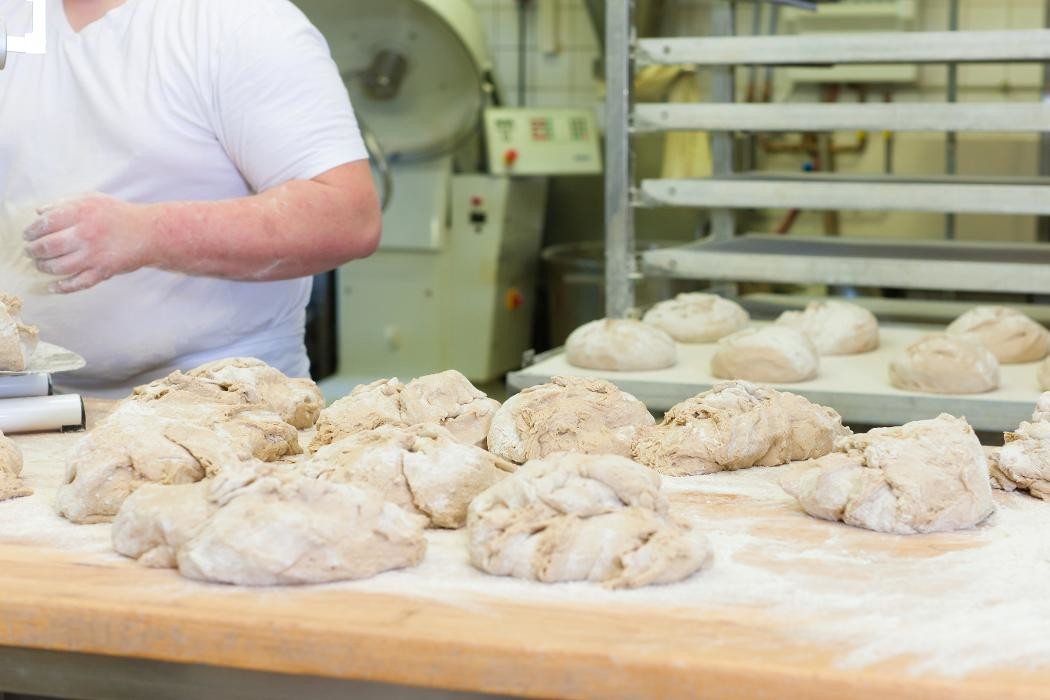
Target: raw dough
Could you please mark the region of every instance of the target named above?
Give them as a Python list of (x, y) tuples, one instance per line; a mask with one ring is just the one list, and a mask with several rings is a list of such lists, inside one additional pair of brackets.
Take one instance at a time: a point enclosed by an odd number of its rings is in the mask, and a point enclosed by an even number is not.
[(477, 447), (457, 441), (450, 432), (434, 424), (423, 424), (410, 427), (386, 426), (358, 433), (321, 448), (300, 466), (306, 476), (373, 488), (385, 499), (409, 511), (424, 515), (434, 527), (459, 528), (465, 525), (468, 505), (479, 494), (514, 470), (517, 466)]
[(1037, 380), (1041, 391), (1050, 391), (1050, 358), (1048, 358), (1040, 363), (1037, 370)]
[(806, 381), (816, 377), (819, 369), (819, 358), (816, 348), (806, 336), (793, 328), (772, 325), (759, 328), (745, 329), (720, 340), (711, 362), (711, 372), (716, 377), (724, 379), (739, 379), (757, 382), (788, 383)]
[(23, 464), (22, 454), (17, 446), (0, 431), (0, 502), (33, 494), (32, 490), (25, 487), (20, 478)]
[(1006, 491), (1026, 490), (1033, 496), (1050, 501), (1050, 391), (1039, 397), (1031, 422), (1023, 422), (1016, 431), (1005, 433), (1005, 445), (988, 456), (993, 486)]
[(26, 370), (29, 360), (36, 348), (38, 340), (38, 329), (33, 326), (25, 325), (21, 319), (22, 302), (20, 298), (8, 294), (0, 293), (0, 371), (20, 372)]
[(188, 372), (188, 376), (216, 382), (226, 390), (244, 395), (244, 403), (264, 406), (281, 416), (284, 421), (299, 429), (307, 429), (314, 425), (325, 402), (323, 394), (316, 384), (309, 379), (290, 378), (280, 371), (255, 358), (232, 358), (206, 364)]
[(785, 311), (777, 320), (775, 324), (799, 330), (807, 336), (820, 354), (829, 356), (858, 354), (875, 350), (879, 345), (879, 328), (876, 316), (866, 309), (848, 302), (831, 300), (810, 302), (804, 311)]
[(1000, 380), (1000, 366), (994, 354), (984, 346), (966, 338), (941, 334), (930, 334), (906, 347), (903, 355), (896, 358), (890, 364), (890, 381), (896, 388), (913, 391), (942, 394), (964, 394), (989, 392), (998, 388)]
[(376, 492), (351, 485), (308, 478), (275, 466), (251, 463), (223, 469), (217, 478), (200, 483), (177, 486), (146, 485), (126, 500), (113, 525), (112, 535), (115, 551), (154, 567), (177, 567), (181, 575), (196, 580), (254, 586), (319, 583), (368, 577), (390, 569), (418, 565), (425, 555), (424, 519), (385, 501)]
[(917, 421), (899, 427), (881, 428), (838, 440), (835, 452), (805, 464), (802, 469), (781, 481), (785, 490), (796, 497), (805, 511), (814, 516), (876, 531), (901, 534), (924, 533), (972, 528), (984, 521), (994, 512), (985, 453), (974, 432), (965, 419), (943, 414), (936, 419)]
[(664, 474), (678, 476), (702, 474), (760, 466), (773, 466), (824, 455), (833, 449), (835, 440), (851, 434), (834, 410), (815, 404), (800, 396), (740, 381), (718, 384), (712, 389), (673, 407), (658, 425), (641, 430), (633, 446), (633, 456), (640, 462)]
[(322, 411), (317, 423), (317, 431), (310, 445), (311, 451), (358, 432), (373, 429), (383, 425), (397, 425), (406, 426), (424, 423), (435, 423), (449, 430), (459, 441), (483, 447), (492, 417), (501, 405), (473, 386), (467, 378), (458, 371), (450, 370), (444, 372), (420, 377), (404, 385), (396, 378), (379, 380), (370, 384), (358, 386), (348, 395)]
[(1032, 362), (1045, 358), (1050, 352), (1050, 332), (1043, 326), (1016, 309), (1000, 306), (978, 306), (964, 313), (947, 327), (946, 331), (949, 335), (966, 338), (984, 345), (990, 350), (1002, 364), (1012, 364)]
[(707, 540), (683, 521), (670, 516), (667, 498), (660, 492), (661, 476), (627, 458), (611, 455), (586, 455), (563, 453), (532, 461), (481, 495), (471, 505), (468, 520), (469, 549), (472, 563), (486, 573), (549, 582), (585, 581), (600, 582), (613, 589), (683, 581), (704, 566), (711, 556)]
[(663, 369), (674, 366), (677, 361), (677, 349), (672, 337), (655, 326), (635, 320), (617, 319), (604, 319), (587, 323), (572, 332), (565, 342), (566, 360), (573, 366), (591, 369), (618, 371), (639, 371)]
[(550, 383), (527, 388), (509, 399), (493, 418), (488, 437), (489, 450), (503, 458), (518, 464), (556, 452), (606, 453), (630, 456), (632, 443), (638, 430), (655, 422), (645, 405), (634, 397), (604, 380), (575, 377), (554, 377)]
[(746, 327), (750, 318), (748, 312), (736, 302), (714, 294), (700, 293), (682, 293), (674, 299), (658, 303), (645, 314), (643, 321), (659, 328), (667, 333), (678, 342), (687, 343), (710, 343)]
[(213, 380), (176, 373), (167, 378), (139, 388), (75, 445), (68, 459), (65, 483), (58, 489), (55, 506), (60, 515), (79, 523), (110, 521), (130, 493), (146, 483), (177, 484), (196, 482), (215, 473), (214, 463), (220, 461), (210, 456), (223, 449), (235, 453), (239, 458), (272, 461), (300, 453), (297, 430), (264, 404), (245, 403), (246, 394)]

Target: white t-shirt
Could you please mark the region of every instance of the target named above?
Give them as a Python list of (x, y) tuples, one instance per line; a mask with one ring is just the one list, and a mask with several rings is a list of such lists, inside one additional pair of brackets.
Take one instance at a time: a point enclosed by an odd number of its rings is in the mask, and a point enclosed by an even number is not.
[[(303, 377), (308, 371), (303, 335), (309, 279), (274, 282), (234, 282), (146, 269), (116, 277), (90, 290), (66, 296), (47, 294), (48, 276), (37, 273), (24, 253), (23, 229), (36, 218), (36, 206), (81, 193), (100, 192), (131, 202), (222, 200), (247, 196), (294, 179), (311, 179), (335, 167), (367, 157), (345, 89), (323, 37), (288, 0), (129, 0), (77, 34), (70, 27), (61, 0), (48, 0), (47, 55), (11, 55), (0, 77), (0, 289), (25, 298), (24, 319), (40, 327), (42, 339), (79, 351), (89, 362), (85, 371), (55, 378), (65, 388), (93, 395), (122, 395), (141, 382), (223, 356), (256, 356), (290, 374)], [(11, 34), (25, 34), (31, 21), (31, 4), (21, 0), (0, 0), (0, 13)]]

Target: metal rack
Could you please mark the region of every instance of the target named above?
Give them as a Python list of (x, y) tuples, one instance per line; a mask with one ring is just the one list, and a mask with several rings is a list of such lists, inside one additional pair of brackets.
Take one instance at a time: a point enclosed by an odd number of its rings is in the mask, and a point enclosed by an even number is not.
[[(962, 244), (953, 240), (919, 242), (737, 234), (732, 210), (747, 208), (794, 208), (806, 210), (922, 211), (948, 214), (973, 213), (1050, 216), (1050, 178), (909, 178), (878, 176), (807, 175), (733, 172), (733, 133), (849, 130), (963, 132), (1050, 132), (1050, 105), (1014, 103), (814, 104), (734, 104), (734, 67), (746, 65), (824, 66), (843, 64), (1023, 62), (1050, 62), (1050, 30), (907, 32), (789, 36), (735, 36), (734, 2), (724, 1), (713, 5), (713, 37), (636, 39), (632, 30), (632, 1), (609, 3), (607, 15), (607, 315), (625, 317), (633, 306), (632, 281), (635, 277), (633, 209), (639, 207), (697, 207), (711, 210), (712, 234), (699, 242), (643, 254), (644, 272), (708, 280), (807, 283), (1046, 294), (1050, 292), (1050, 248), (1035, 244)], [(634, 187), (630, 153), (632, 133), (689, 130), (712, 132), (713, 177), (693, 180), (648, 179)], [(693, 64), (713, 70), (711, 104), (632, 104), (631, 88), (636, 64)]]

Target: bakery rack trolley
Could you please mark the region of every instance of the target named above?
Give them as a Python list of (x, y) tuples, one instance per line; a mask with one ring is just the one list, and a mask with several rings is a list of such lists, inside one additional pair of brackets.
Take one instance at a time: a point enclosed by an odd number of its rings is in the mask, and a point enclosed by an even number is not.
[[(735, 69), (740, 66), (804, 66), (1050, 62), (1050, 29), (990, 31), (925, 31), (739, 36), (735, 32), (736, 1), (712, 0), (712, 37), (637, 38), (633, 22), (634, 2), (623, 0), (606, 4), (606, 314), (613, 318), (626, 317), (634, 308), (633, 284), (639, 275), (666, 275), (729, 284), (742, 282), (827, 285), (1050, 295), (1050, 244), (969, 242), (953, 239), (918, 241), (760, 234), (737, 231), (733, 211), (746, 208), (780, 208), (810, 210), (906, 211), (1050, 216), (1050, 178), (930, 177), (828, 173), (787, 174), (734, 171), (734, 131), (756, 133), (834, 131), (1041, 133), (1050, 132), (1050, 102), (955, 102), (953, 94), (940, 103), (735, 103)], [(1014, 383), (1010, 390), (969, 397), (929, 397), (876, 386), (851, 387), (845, 378), (834, 387), (796, 384), (790, 390), (829, 402), (850, 422), (895, 423), (945, 411), (965, 415), (985, 430), (1006, 430), (1028, 415), (1039, 392), (1033, 374), (1012, 376), (1004, 367), (1004, 384)], [(707, 130), (711, 136), (713, 176), (694, 179), (636, 179), (630, 151), (634, 133)], [(641, 207), (693, 207), (710, 211), (711, 234), (694, 242), (644, 253), (640, 270), (634, 254), (634, 211)], [(633, 103), (635, 69), (652, 64), (691, 65), (711, 71), (711, 103)], [(606, 376), (629, 386), (653, 409), (661, 410), (713, 384), (699, 356), (693, 365), (681, 362), (677, 372)], [(519, 390), (555, 373), (594, 374), (571, 369), (556, 351), (509, 377), (510, 386)], [(884, 364), (857, 370), (885, 374)], [(853, 362), (876, 362), (861, 355)]]

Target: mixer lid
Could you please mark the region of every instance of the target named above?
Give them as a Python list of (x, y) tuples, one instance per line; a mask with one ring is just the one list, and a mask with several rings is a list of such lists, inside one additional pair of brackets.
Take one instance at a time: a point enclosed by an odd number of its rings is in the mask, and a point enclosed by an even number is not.
[(470, 0), (295, 0), (298, 5), (327, 38), (359, 118), (373, 130), (391, 160), (416, 160), (448, 152), (475, 131), (491, 90), (491, 63), (480, 18)]

